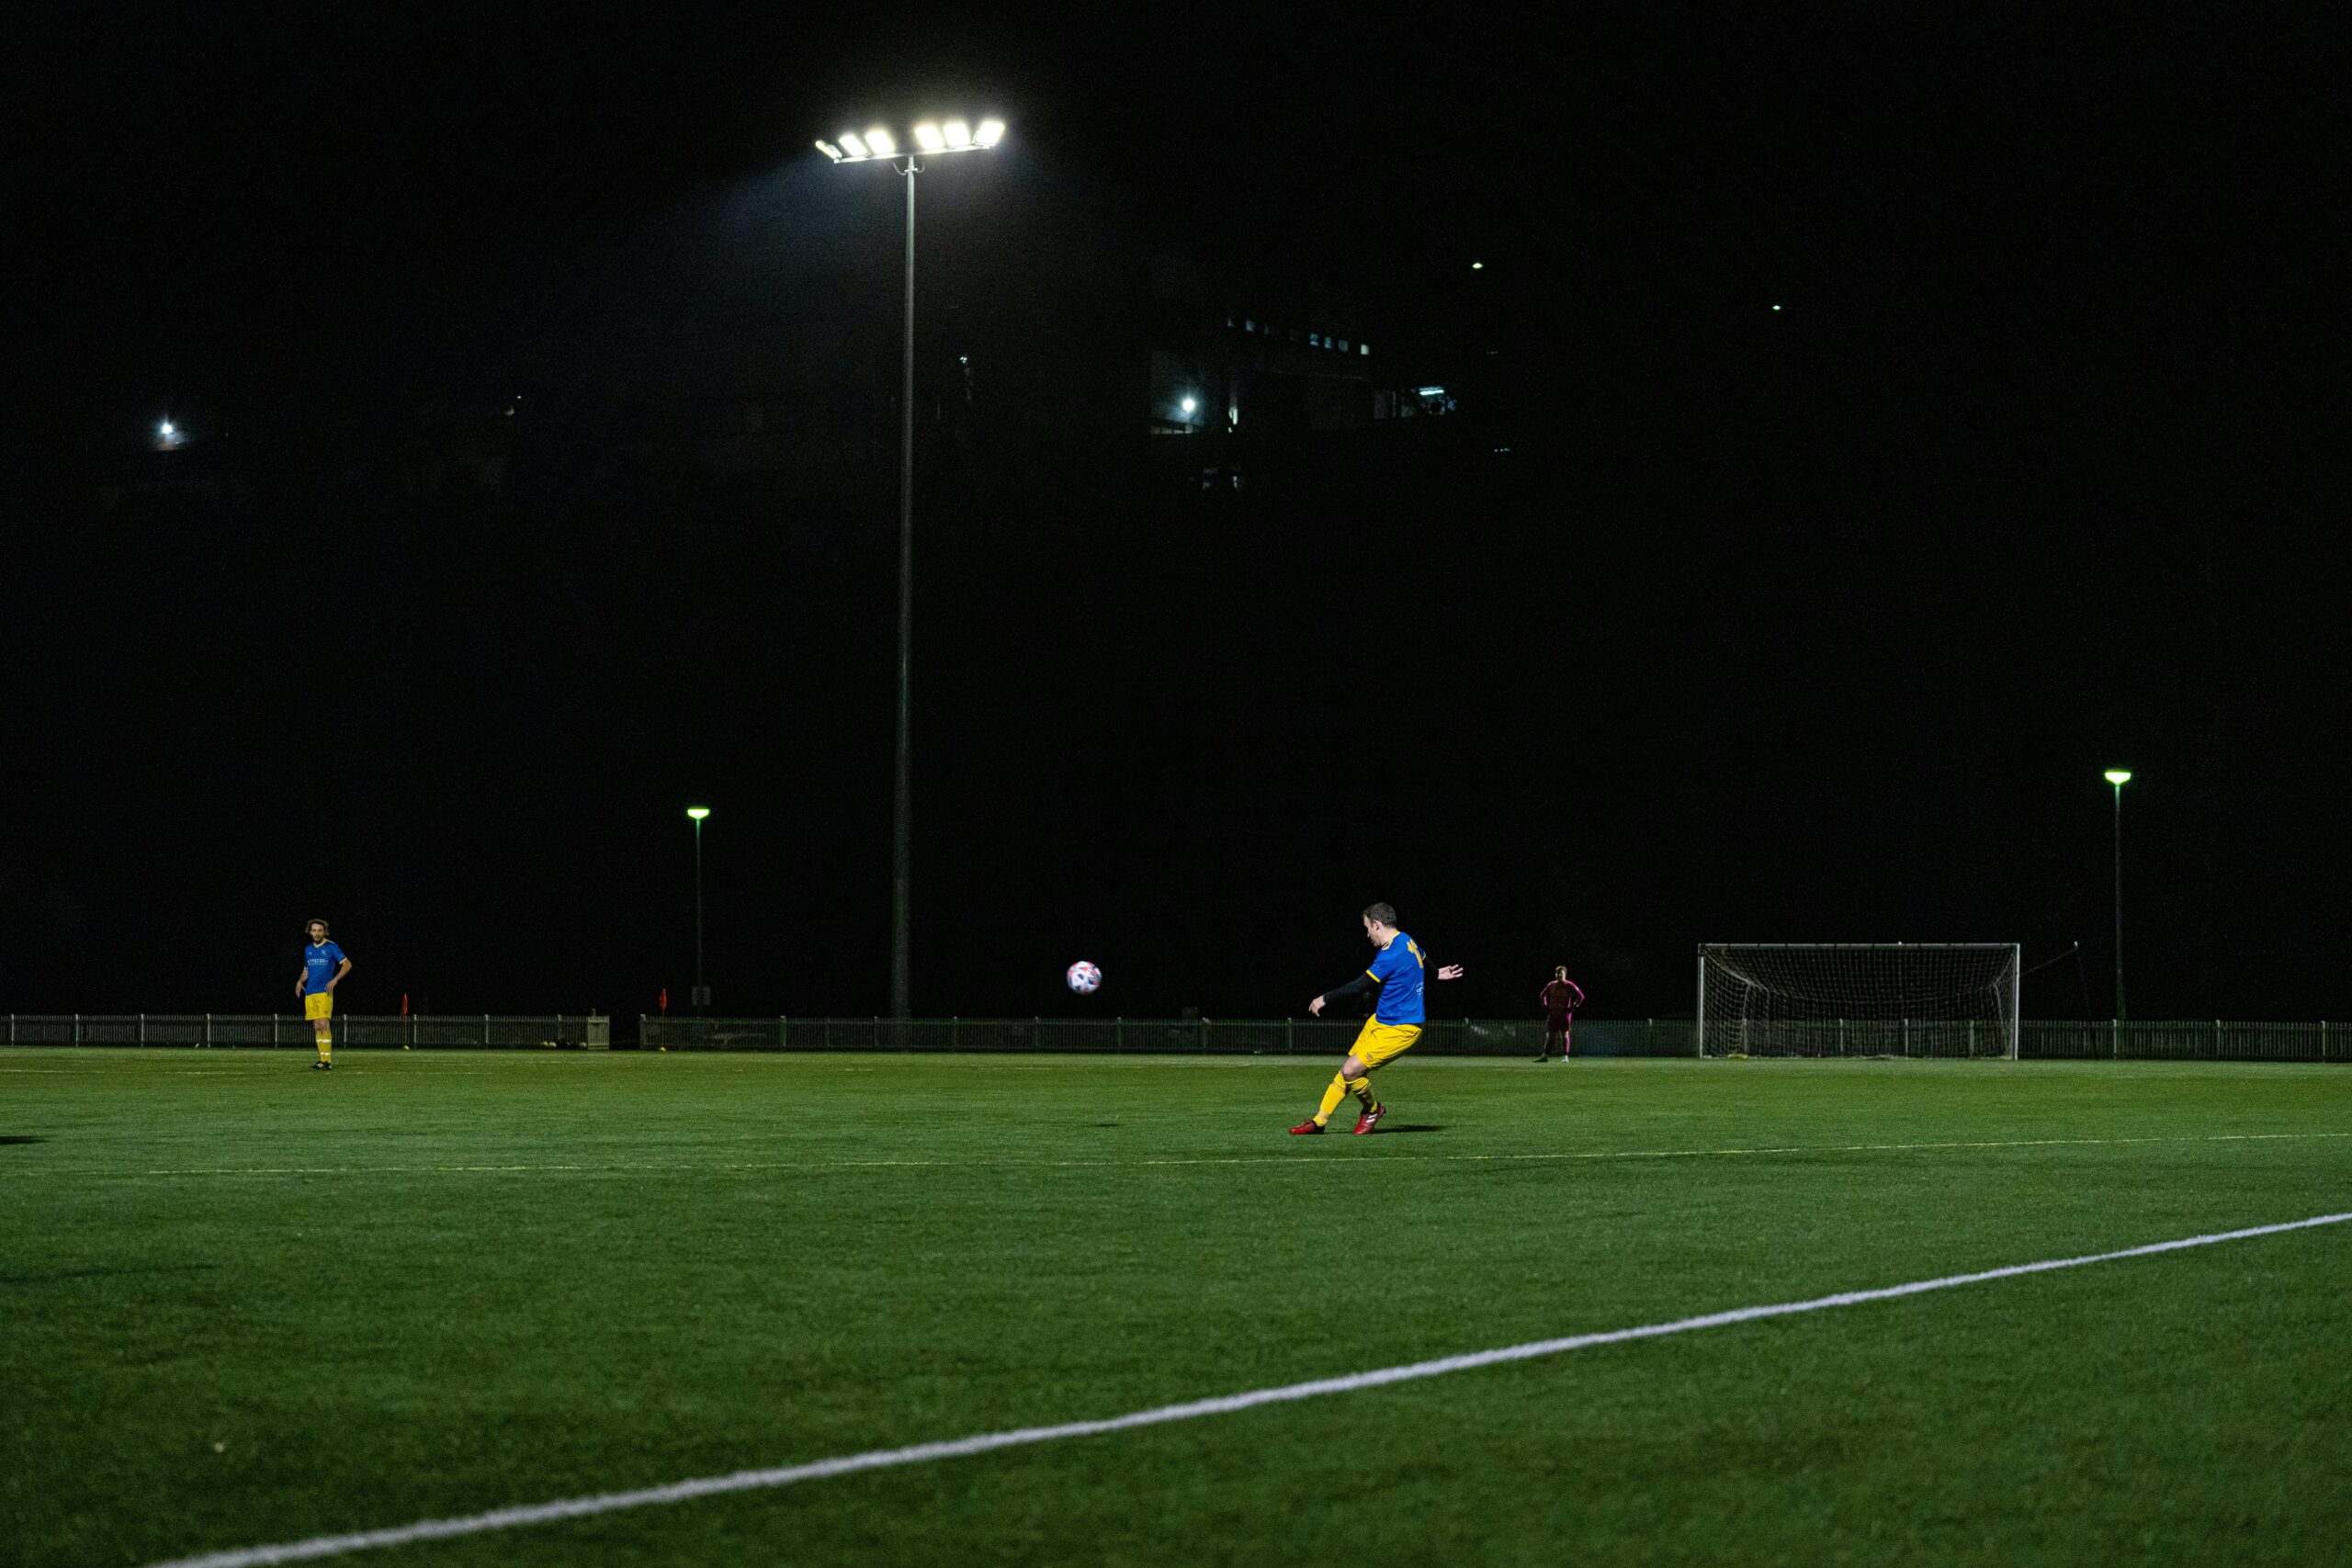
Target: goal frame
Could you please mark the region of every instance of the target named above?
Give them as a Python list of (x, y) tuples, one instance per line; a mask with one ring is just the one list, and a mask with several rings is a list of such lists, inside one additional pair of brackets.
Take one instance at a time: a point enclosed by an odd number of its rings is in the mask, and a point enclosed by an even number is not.
[(1996, 1057), (1969, 1059), (2018, 1060), (2021, 1025), (2020, 993), (2022, 950), (2019, 942), (1716, 942), (1697, 943), (1697, 962), (1694, 1040), (1700, 1057), (1726, 1055), (1709, 1050), (1707, 1032), (1707, 969), (1711, 950), (1738, 949), (1770, 952), (1829, 952), (1918, 953), (1949, 952), (2005, 953), (2009, 956), (2005, 1050)]

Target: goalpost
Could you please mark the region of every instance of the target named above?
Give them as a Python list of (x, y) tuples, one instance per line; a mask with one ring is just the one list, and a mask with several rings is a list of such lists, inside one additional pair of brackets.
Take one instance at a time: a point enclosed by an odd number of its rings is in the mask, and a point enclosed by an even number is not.
[(2013, 943), (1700, 943), (1696, 1034), (1702, 1056), (1898, 1056), (2016, 1059), (2018, 1049), (2019, 945)]

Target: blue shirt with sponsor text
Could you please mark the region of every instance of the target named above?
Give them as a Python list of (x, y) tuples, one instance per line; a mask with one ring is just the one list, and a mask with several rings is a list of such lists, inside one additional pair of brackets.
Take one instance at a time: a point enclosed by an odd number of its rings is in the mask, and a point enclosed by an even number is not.
[(1419, 1024), (1425, 1021), (1423, 988), (1425, 962), (1421, 951), (1410, 937), (1399, 931), (1366, 972), (1382, 984), (1374, 1017), (1382, 1024)]
[(305, 996), (326, 993), (338, 967), (345, 958), (344, 953), (334, 942), (307, 945), (305, 952)]

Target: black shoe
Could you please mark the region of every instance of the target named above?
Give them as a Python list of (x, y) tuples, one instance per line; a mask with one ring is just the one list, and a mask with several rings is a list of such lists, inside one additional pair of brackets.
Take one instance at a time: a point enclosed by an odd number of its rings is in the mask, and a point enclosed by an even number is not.
[(311, 1064), (312, 1070), (332, 1070), (332, 1062), (325, 1060), (320, 1060)]
[(1532, 1059), (1536, 1063), (1540, 1064), (1548, 1060), (1548, 1053), (1538, 1056)]

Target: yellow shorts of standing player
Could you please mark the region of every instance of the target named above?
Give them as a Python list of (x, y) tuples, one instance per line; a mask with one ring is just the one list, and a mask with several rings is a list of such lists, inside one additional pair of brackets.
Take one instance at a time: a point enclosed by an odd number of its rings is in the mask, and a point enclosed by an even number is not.
[(1367, 1020), (1351, 1051), (1368, 1071), (1381, 1066), (1409, 1049), (1417, 1043), (1422, 1032), (1421, 1025), (1382, 1023), (1375, 1018)]
[(304, 998), (304, 1016), (307, 1021), (318, 1021), (331, 1018), (333, 1010), (333, 999), (331, 992), (307, 994)]

